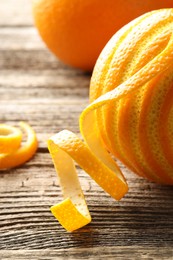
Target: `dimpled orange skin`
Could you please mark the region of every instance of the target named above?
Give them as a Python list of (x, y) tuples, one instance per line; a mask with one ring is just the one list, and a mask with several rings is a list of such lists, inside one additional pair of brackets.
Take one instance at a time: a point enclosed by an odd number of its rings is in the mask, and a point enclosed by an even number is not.
[(114, 33), (127, 23), (133, 19), (148, 11), (162, 8), (173, 7), (173, 0), (147, 0), (143, 1), (135, 0), (130, 0), (126, 1), (122, 0), (75, 0), (71, 1), (67, 0), (32, 0), (32, 7), (35, 24), (42, 38), (50, 50), (60, 59), (65, 63), (88, 71), (92, 70), (99, 55), (102, 49)]
[[(159, 61), (153, 69), (153, 75), (156, 74), (151, 80), (147, 82), (148, 72), (142, 76), (146, 83), (131, 94), (115, 102), (111, 102), (101, 109), (101, 111), (97, 111), (97, 120), (100, 131), (100, 138), (102, 138), (107, 149), (112, 153), (128, 167), (137, 174), (155, 182), (173, 185), (173, 58), (168, 67), (163, 67), (163, 71), (157, 75), (157, 70), (160, 66)], [(162, 52), (167, 46), (169, 42), (173, 37), (173, 9), (168, 9), (156, 14), (150, 14), (143, 17), (131, 26), (127, 27), (123, 32), (115, 35), (106, 46), (99, 57), (93, 72), (90, 87), (90, 99), (91, 103), (105, 93), (110, 91), (129, 79), (144, 66), (157, 56), (162, 57)], [(170, 55), (173, 55), (172, 49)]]

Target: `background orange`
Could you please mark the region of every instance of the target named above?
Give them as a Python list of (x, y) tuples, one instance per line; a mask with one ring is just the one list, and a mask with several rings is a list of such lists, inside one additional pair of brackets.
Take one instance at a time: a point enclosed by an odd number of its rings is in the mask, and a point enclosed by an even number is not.
[(36, 26), (42, 38), (48, 47), (56, 56), (67, 64), (86, 70), (92, 70), (98, 56), (104, 46), (113, 34), (124, 25), (133, 19), (146, 12), (151, 10), (169, 7), (173, 7), (173, 0), (147, 0), (143, 1), (135, 0), (76, 0), (71, 1), (69, 0), (33, 0), (33, 14)]

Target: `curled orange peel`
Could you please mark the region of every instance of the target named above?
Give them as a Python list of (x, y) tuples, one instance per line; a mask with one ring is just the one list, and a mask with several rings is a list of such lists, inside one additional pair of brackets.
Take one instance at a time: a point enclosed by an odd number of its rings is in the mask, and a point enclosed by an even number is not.
[(107, 156), (108, 158), (108, 163), (107, 165), (94, 155), (85, 143), (82, 142), (76, 135), (69, 131), (65, 130), (51, 137), (48, 141), (48, 147), (54, 163), (56, 171), (57, 171), (65, 200), (61, 203), (50, 208), (53, 214), (59, 221), (66, 230), (71, 231), (75, 230), (87, 224), (91, 221), (91, 217), (88, 210), (84, 197), (83, 193), (80, 186), (73, 160), (74, 160), (106, 191), (115, 199), (119, 199), (126, 193), (128, 188), (126, 183), (119, 169), (111, 158)]
[(22, 145), (22, 131), (16, 127), (11, 126), (6, 124), (0, 124), (0, 169), (6, 169), (15, 167), (20, 165), (24, 163), (30, 159), (35, 153), (38, 145), (36, 135), (34, 131), (28, 124), (24, 122), (20, 122), (19, 125), (27, 137), (27, 139)]
[[(118, 200), (124, 196), (128, 190), (128, 186), (120, 169), (107, 150), (104, 142), (100, 135), (101, 127), (98, 122), (98, 112), (104, 109), (107, 104), (115, 103), (121, 99), (126, 97), (153, 79), (173, 65), (173, 10), (163, 10), (163, 19), (158, 18), (162, 11), (158, 11), (158, 15), (155, 20), (160, 19), (166, 21), (159, 22), (161, 27), (165, 23), (167, 25), (163, 28), (163, 32), (159, 30), (160, 38), (156, 39), (156, 46), (152, 49), (157, 54), (152, 53), (148, 56), (148, 60), (143, 60), (143, 66), (121, 84), (112, 90), (94, 100), (82, 113), (80, 117), (80, 131), (84, 139), (84, 143), (75, 135), (69, 131), (65, 130), (51, 137), (48, 141), (48, 147), (54, 162), (55, 167), (59, 177), (65, 200), (51, 208), (53, 214), (67, 231), (73, 231), (83, 226), (91, 221), (90, 217), (74, 166), (73, 160), (77, 162), (104, 190), (114, 198)], [(149, 19), (150, 13), (138, 18), (120, 30), (118, 34), (118, 38), (125, 37), (129, 31), (143, 19)], [(116, 43), (116, 34), (108, 45)], [(103, 74), (107, 72), (109, 65), (106, 65), (102, 72)], [(151, 32), (146, 30), (146, 38)], [(103, 57), (107, 50), (105, 48)], [(160, 47), (161, 51), (157, 51)], [(102, 56), (100, 56), (99, 64)]]

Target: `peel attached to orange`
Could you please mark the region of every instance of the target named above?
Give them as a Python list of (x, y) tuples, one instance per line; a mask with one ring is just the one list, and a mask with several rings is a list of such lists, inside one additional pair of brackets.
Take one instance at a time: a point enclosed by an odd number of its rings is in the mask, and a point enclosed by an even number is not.
[[(128, 167), (139, 175), (149, 179), (160, 183), (173, 184), (173, 100), (173, 9), (163, 9), (156, 11), (150, 12), (132, 21), (115, 34), (103, 50), (95, 66), (92, 77), (90, 87), (90, 97), (91, 103), (82, 113), (80, 117), (80, 130), (85, 142), (80, 141), (75, 135), (66, 131), (52, 137), (49, 142), (49, 148), (53, 157), (57, 157), (54, 161), (57, 172), (60, 177), (60, 184), (65, 178), (65, 184), (62, 185), (66, 191), (65, 196), (66, 200), (56, 207), (57, 210), (55, 215), (62, 225), (66, 228), (66, 223), (69, 212), (65, 217), (62, 207), (70, 201), (77, 210), (77, 206), (73, 200), (73, 195), (76, 196), (75, 189), (79, 186), (79, 182), (76, 186), (68, 175), (69, 173), (73, 175), (77, 178), (72, 161), (67, 173), (62, 173), (64, 167), (68, 161), (73, 159), (107, 192), (116, 199), (121, 199), (128, 190), (127, 184), (118, 166), (112, 158), (111, 154), (120, 160)], [(82, 227), (85, 223), (84, 219), (86, 215), (86, 210), (83, 214), (83, 220), (78, 227)], [(63, 150), (63, 157), (58, 159), (59, 150)], [(72, 227), (72, 223), (70, 223), (70, 230), (75, 230), (76, 226)]]

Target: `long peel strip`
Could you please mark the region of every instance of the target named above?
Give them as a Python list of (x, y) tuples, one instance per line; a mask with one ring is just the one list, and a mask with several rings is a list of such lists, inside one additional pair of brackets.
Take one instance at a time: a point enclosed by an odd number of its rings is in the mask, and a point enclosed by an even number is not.
[[(60, 183), (62, 187), (66, 192), (64, 195), (65, 200), (53, 207), (52, 211), (54, 215), (59, 221), (69, 232), (85, 225), (85, 223), (89, 223), (91, 219), (86, 204), (86, 208), (82, 214), (75, 201), (73, 204), (73, 195), (69, 196), (70, 192), (75, 193), (75, 189), (80, 190), (80, 196), (84, 202), (83, 194), (80, 187), (76, 173), (74, 170), (74, 165), (68, 168), (68, 173), (64, 172), (63, 168), (67, 164), (69, 160), (74, 160), (107, 192), (115, 199), (121, 199), (128, 190), (127, 184), (119, 168), (106, 149), (100, 136), (99, 126), (97, 123), (96, 112), (103, 108), (108, 103), (117, 101), (132, 93), (158, 75), (173, 65), (173, 35), (172, 30), (169, 31), (170, 39), (167, 45), (162, 52), (157, 55), (132, 76), (120, 85), (111, 91), (99, 97), (86, 108), (82, 113), (80, 117), (80, 130), (85, 142), (83, 142), (72, 133), (68, 131), (63, 131), (48, 140), (48, 146), (51, 154), (54, 161), (55, 167), (60, 178)], [(74, 206), (77, 210), (74, 220), (72, 217), (67, 218), (72, 215), (71, 210), (75, 211)], [(59, 161), (58, 154), (60, 150), (63, 150), (64, 155)], [(69, 173), (73, 175), (72, 178), (69, 178)], [(88, 222), (85, 220), (87, 215)], [(76, 185), (73, 179), (73, 177), (76, 181)], [(75, 224), (77, 220), (78, 225)]]

